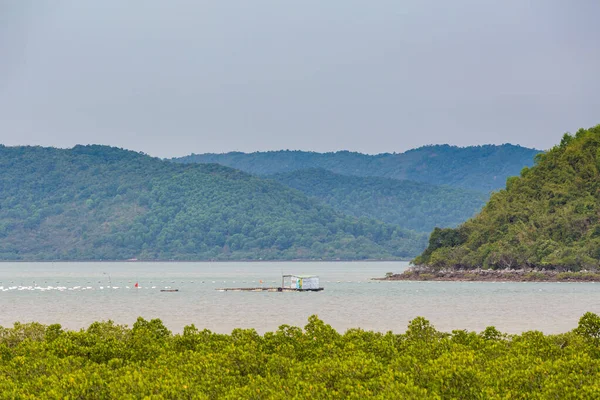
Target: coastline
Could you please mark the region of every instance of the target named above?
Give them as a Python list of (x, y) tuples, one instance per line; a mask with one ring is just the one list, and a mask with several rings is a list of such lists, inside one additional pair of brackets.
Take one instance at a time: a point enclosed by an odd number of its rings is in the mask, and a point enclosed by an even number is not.
[(128, 260), (44, 260), (0, 260), (0, 264), (5, 263), (135, 263), (219, 263), (229, 263), (233, 262), (240, 263), (275, 263), (284, 262), (289, 263), (293, 262), (304, 263), (348, 263), (363, 262), (374, 263), (405, 262), (409, 262), (411, 259), (395, 259), (358, 259), (320, 260), (310, 259), (306, 260), (302, 259), (289, 259), (267, 260), (253, 260), (249, 259), (239, 260), (234, 259), (230, 260), (209, 260), (205, 259), (193, 260), (138, 260), (134, 261)]
[(380, 278), (373, 278), (373, 280), (384, 281), (446, 281), (469, 282), (600, 282), (600, 272), (592, 271), (581, 271), (577, 272), (571, 271), (542, 270), (538, 269), (500, 270), (487, 270), (483, 269), (471, 270), (443, 270), (437, 271), (430, 269), (421, 268), (417, 269), (409, 269), (399, 274), (393, 274)]

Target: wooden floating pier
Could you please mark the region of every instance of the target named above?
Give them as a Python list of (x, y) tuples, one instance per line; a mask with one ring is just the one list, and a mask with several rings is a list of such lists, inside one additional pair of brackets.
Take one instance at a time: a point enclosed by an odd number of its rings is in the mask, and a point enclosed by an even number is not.
[(242, 288), (218, 288), (214, 290), (221, 291), (234, 291), (239, 292), (243, 291), (250, 292), (310, 292), (316, 292), (324, 290), (322, 287), (318, 288), (308, 288), (304, 289), (300, 288), (280, 287), (246, 287)]
[(215, 289), (221, 291), (235, 291), (239, 292), (243, 291), (258, 292), (316, 292), (324, 290), (324, 288), (319, 286), (319, 280), (318, 276), (310, 275), (282, 275), (281, 287), (264, 287), (224, 288)]

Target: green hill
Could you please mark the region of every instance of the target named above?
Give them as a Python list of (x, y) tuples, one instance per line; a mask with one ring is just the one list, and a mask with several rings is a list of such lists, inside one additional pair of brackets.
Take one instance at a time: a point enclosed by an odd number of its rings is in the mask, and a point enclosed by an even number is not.
[(236, 152), (221, 154), (193, 154), (189, 156), (173, 159), (172, 161), (187, 163), (217, 163), (257, 175), (269, 175), (311, 168), (320, 168), (344, 175), (385, 177), (403, 180), (410, 180), (439, 185), (446, 185), (475, 190), (487, 193), (503, 187), (507, 177), (518, 175), (523, 166), (532, 166), (534, 157), (540, 151), (508, 144), (499, 146), (495, 145), (460, 147), (446, 145), (426, 146), (399, 154), (389, 154), (368, 155), (354, 152), (342, 151), (331, 153), (321, 153), (298, 151), (278, 151), (247, 153)]
[(431, 235), (428, 249), (413, 263), (438, 268), (458, 267), (467, 268), (510, 268), (527, 267), (574, 270), (598, 268), (600, 258), (600, 125), (588, 130), (579, 130), (575, 136), (565, 135), (560, 144), (544, 154), (538, 155), (535, 167), (523, 169), (520, 176), (507, 179), (506, 189), (494, 194), (478, 216), (466, 222), (457, 229), (436, 229)]
[(192, 260), (216, 259), (332, 259), (399, 258), (418, 254), (426, 246), (426, 238), (393, 225), (345, 216), (294, 190), (272, 181), (261, 179), (220, 165), (178, 164), (153, 158), (143, 154), (104, 146), (79, 146), (66, 150), (37, 147), (8, 147), (0, 146), (0, 260), (38, 260), (163, 259)]
[(421, 232), (429, 232), (436, 227), (454, 227), (476, 214), (486, 202), (487, 196), (479, 192), (427, 184), (418, 182), (376, 177), (362, 177), (341, 175), (322, 169), (306, 169), (292, 172), (277, 174), (268, 177), (322, 201), (344, 214), (375, 219), (399, 225), (405, 228)]

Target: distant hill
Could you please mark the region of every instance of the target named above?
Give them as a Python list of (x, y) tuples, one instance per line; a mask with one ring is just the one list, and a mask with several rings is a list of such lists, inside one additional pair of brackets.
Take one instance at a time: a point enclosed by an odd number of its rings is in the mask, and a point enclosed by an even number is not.
[(488, 196), (479, 192), (427, 184), (418, 182), (376, 177), (362, 177), (341, 175), (322, 169), (307, 169), (297, 171), (272, 175), (267, 177), (301, 191), (307, 195), (318, 199), (345, 214), (376, 219), (421, 232), (430, 232), (436, 227), (454, 227), (476, 214), (486, 202)]
[(531, 166), (535, 155), (541, 151), (508, 144), (465, 147), (444, 145), (426, 146), (399, 154), (389, 154), (368, 155), (354, 152), (342, 151), (331, 153), (321, 153), (298, 151), (278, 151), (247, 153), (236, 152), (221, 154), (195, 154), (171, 160), (186, 163), (216, 163), (228, 166), (257, 175), (269, 175), (311, 168), (322, 168), (339, 174), (359, 176), (375, 176), (423, 182), (438, 185), (446, 185), (480, 191), (486, 193), (504, 187), (507, 177), (518, 175), (523, 166)]
[(431, 235), (428, 249), (415, 260), (415, 264), (438, 268), (490, 268), (497, 269), (531, 267), (568, 270), (595, 269), (600, 267), (600, 125), (588, 130), (581, 129), (574, 136), (565, 135), (560, 143), (545, 154), (540, 154), (534, 167), (524, 169), (519, 177), (510, 178), (507, 182), (506, 189), (493, 194), (481, 213), (456, 229), (436, 229)]
[(297, 191), (272, 181), (258, 178), (242, 172), (218, 165), (178, 164), (156, 159), (143, 154), (104, 146), (79, 146), (66, 150), (37, 147), (0, 147), (0, 260), (109, 260), (134, 258), (151, 260), (260, 259), (339, 259), (396, 258), (418, 254), (426, 246), (426, 238), (393, 225), (345, 216)]

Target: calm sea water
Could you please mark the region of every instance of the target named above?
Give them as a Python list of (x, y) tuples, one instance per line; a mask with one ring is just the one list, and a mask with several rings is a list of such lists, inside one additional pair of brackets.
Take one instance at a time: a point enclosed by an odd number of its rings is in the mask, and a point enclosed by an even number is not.
[[(399, 272), (407, 268), (407, 263), (396, 262), (308, 263), (148, 263), (0, 263), (0, 326), (10, 326), (16, 321), (26, 322), (59, 323), (70, 329), (84, 328), (94, 321), (110, 320), (131, 326), (139, 315), (145, 318), (159, 318), (173, 331), (180, 332), (185, 325), (191, 324), (217, 332), (229, 333), (233, 328), (254, 328), (261, 333), (274, 330), (281, 324), (304, 326), (309, 316), (315, 314), (340, 331), (358, 327), (367, 330), (404, 332), (409, 321), (418, 315), (427, 318), (440, 330), (465, 329), (479, 331), (492, 324), (504, 332), (515, 333), (536, 329), (552, 334), (574, 329), (580, 316), (589, 311), (600, 313), (600, 285), (593, 283), (500, 283), (478, 282), (372, 282), (370, 278), (384, 276), (386, 272)], [(221, 292), (214, 289), (225, 287), (250, 287), (278, 285), (282, 273), (318, 274), (325, 291), (313, 293)], [(179, 288), (179, 293), (159, 292), (166, 287)]]

